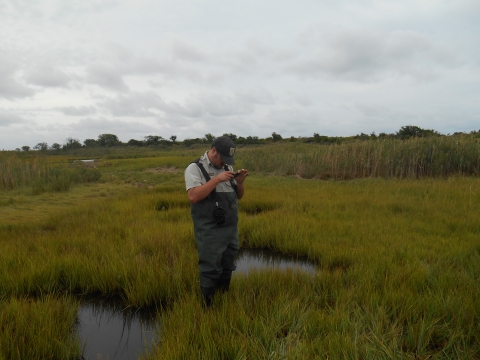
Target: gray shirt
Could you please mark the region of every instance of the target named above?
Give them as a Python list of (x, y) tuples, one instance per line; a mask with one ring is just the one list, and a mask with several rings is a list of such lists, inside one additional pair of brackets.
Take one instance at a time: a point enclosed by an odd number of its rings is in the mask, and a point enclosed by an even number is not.
[[(206, 180), (197, 164), (191, 163), (186, 169), (184, 173), (185, 177), (186, 189), (187, 191), (192, 188), (200, 186), (206, 183)], [(202, 163), (205, 169), (211, 178), (213, 178), (221, 173), (225, 171), (223, 168), (219, 169), (215, 168), (211, 163), (208, 157), (208, 151), (206, 151), (204, 155), (200, 159), (200, 163)], [(229, 181), (219, 183), (216, 187), (216, 192), (233, 192), (234, 190), (231, 185)], [(233, 171), (233, 168), (228, 164), (229, 171)]]

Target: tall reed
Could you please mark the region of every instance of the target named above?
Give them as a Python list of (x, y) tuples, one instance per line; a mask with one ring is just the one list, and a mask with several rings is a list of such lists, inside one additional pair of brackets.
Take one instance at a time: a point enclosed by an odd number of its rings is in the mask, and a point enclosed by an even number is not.
[(46, 190), (59, 191), (64, 191), (69, 190), (71, 183), (84, 183), (98, 181), (102, 174), (96, 169), (88, 169), (82, 166), (65, 166), (65, 164), (56, 164), (53, 167), (46, 157), (38, 154), (19, 154), (15, 152), (0, 152), (0, 190), (11, 190), (26, 187), (32, 187), (34, 195), (40, 193)]
[(30, 185), (35, 180), (39, 178), (45, 178), (48, 174), (49, 168), (48, 163), (44, 157), (36, 155), (37, 154), (29, 155), (19, 154), (15, 152), (0, 152), (0, 189), (6, 190), (10, 190)]
[(247, 149), (238, 152), (238, 156), (249, 170), (278, 174), (295, 175), (305, 178), (336, 179), (341, 180), (370, 177), (399, 178), (443, 177), (454, 175), (469, 176), (480, 176), (480, 141), (472, 136), (467, 136), (420, 138), (405, 140), (390, 139), (348, 142), (337, 144), (327, 145), (296, 143), (274, 144), (270, 146)]

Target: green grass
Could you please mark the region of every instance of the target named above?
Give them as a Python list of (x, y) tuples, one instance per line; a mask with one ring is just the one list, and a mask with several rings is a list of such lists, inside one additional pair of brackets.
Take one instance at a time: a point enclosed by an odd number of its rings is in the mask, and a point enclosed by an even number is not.
[[(480, 229), (478, 218), (480, 211), (480, 179), (467, 177), (396, 179), (371, 178), (345, 181), (326, 181), (253, 173), (247, 180), (245, 197), (240, 201), (240, 239), (243, 246), (275, 249), (293, 255), (305, 255), (317, 265), (315, 274), (267, 270), (234, 275), (230, 292), (216, 297), (213, 309), (206, 311), (200, 307), (196, 248), (183, 178), (183, 168), (195, 157), (183, 156), (163, 156), (133, 159), (102, 159), (95, 164), (101, 176), (96, 183), (76, 184), (65, 192), (46, 191), (36, 195), (27, 188), (0, 192), (0, 358), (41, 359), (48, 352), (52, 358), (67, 358), (83, 347), (69, 330), (74, 326), (77, 305), (63, 295), (74, 293), (99, 293), (121, 296), (126, 306), (156, 306), (160, 312), (158, 342), (148, 359), (302, 359), (306, 358), (353, 359), (470, 359), (480, 357)], [(48, 343), (38, 338), (43, 331), (54, 340)], [(239, 156), (239, 168), (248, 163), (247, 156)]]
[(0, 302), (1, 309), (0, 314), (0, 327), (2, 331), (0, 337), (0, 359), (29, 359), (33, 360), (54, 359), (76, 359), (81, 353), (80, 342), (72, 337), (72, 332), (78, 309), (78, 305), (67, 298), (58, 298), (50, 296), (43, 296), (39, 299), (11, 298)]
[(295, 175), (305, 178), (314, 178), (344, 180), (370, 177), (393, 178), (410, 178), (443, 177), (458, 175), (476, 176), (480, 175), (480, 144), (478, 138), (470, 135), (464, 136), (420, 138), (416, 138), (408, 140), (382, 139), (366, 141), (358, 141), (327, 145), (295, 143), (285, 143), (251, 148), (247, 151), (239, 152), (239, 157), (243, 160), (246, 167), (257, 172), (268, 172), (279, 175)]

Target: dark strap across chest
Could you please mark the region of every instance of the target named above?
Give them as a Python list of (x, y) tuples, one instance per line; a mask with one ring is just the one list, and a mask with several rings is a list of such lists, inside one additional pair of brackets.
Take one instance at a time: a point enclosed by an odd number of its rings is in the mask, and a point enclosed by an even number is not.
[[(211, 180), (211, 178), (203, 165), (200, 161), (200, 159), (195, 159), (197, 160), (191, 162), (196, 164), (200, 169), (207, 182)], [(231, 185), (238, 197), (238, 188), (232, 178), (230, 182)], [(209, 195), (210, 198), (214, 200), (217, 198), (217, 194), (215, 189), (213, 189), (213, 190)], [(224, 168), (225, 171), (229, 171), (228, 167), (226, 164)]]

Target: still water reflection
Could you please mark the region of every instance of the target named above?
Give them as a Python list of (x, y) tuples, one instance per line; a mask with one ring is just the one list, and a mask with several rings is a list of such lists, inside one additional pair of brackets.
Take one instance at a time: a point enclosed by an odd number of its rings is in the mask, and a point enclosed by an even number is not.
[(146, 354), (147, 350), (152, 348), (155, 337), (156, 328), (155, 317), (153, 313), (144, 311), (140, 312), (122, 306), (121, 301), (99, 297), (93, 298), (81, 298), (82, 304), (78, 313), (78, 325), (77, 329), (78, 335), (81, 341), (85, 345), (83, 357), (86, 360), (110, 359), (109, 360), (137, 359), (140, 354)]
[(302, 270), (311, 273), (315, 272), (315, 265), (305, 257), (295, 257), (284, 254), (280, 252), (267, 249), (251, 249), (241, 248), (237, 257), (236, 264), (237, 267), (236, 272), (246, 274), (251, 269), (268, 269), (266, 268), (284, 270), (289, 269)]
[[(84, 346), (84, 360), (110, 360), (137, 359), (140, 354), (144, 354), (152, 348), (157, 330), (154, 311), (136, 311), (123, 305), (119, 300), (97, 296), (81, 297), (82, 305), (78, 314), (78, 334)], [(290, 269), (301, 270), (310, 273), (315, 273), (315, 265), (305, 257), (292, 257), (279, 252), (266, 249), (241, 249), (236, 260), (237, 269), (236, 273), (246, 274), (252, 269), (278, 269), (283, 270)]]

